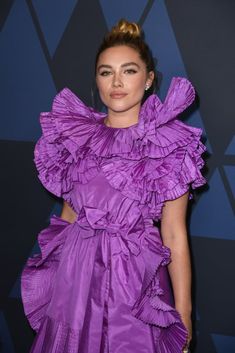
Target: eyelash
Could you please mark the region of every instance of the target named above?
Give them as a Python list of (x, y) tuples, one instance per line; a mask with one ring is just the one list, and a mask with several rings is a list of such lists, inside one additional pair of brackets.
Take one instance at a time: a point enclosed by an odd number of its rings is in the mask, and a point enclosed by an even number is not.
[(99, 74), (102, 76), (107, 76), (112, 73), (109, 71), (104, 71)]
[[(127, 69), (123, 72), (129, 74), (133, 74), (137, 73), (137, 71), (133, 69)], [(104, 71), (99, 74), (102, 76), (107, 76), (113, 73), (110, 71)]]
[(127, 72), (129, 74), (135, 74), (137, 71), (133, 69), (128, 69), (124, 71)]

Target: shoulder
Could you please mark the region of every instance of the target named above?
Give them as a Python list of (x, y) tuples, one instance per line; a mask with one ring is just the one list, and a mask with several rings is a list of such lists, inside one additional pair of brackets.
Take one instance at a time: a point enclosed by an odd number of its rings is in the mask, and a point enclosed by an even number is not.
[[(98, 122), (103, 116), (87, 105), (81, 100), (68, 88), (65, 88), (55, 96), (52, 104), (51, 111), (40, 113), (40, 122), (42, 130), (42, 135), (36, 144), (34, 154), (34, 160), (39, 174), (39, 178), (44, 186), (51, 192), (57, 196), (66, 196), (71, 189), (76, 178), (75, 168), (79, 169), (79, 164), (86, 148), (86, 145), (94, 134)], [(89, 171), (84, 175), (79, 176), (85, 180), (90, 179)]]
[(131, 198), (137, 198), (141, 204), (148, 204), (152, 212), (153, 218), (159, 218), (162, 204), (166, 201), (176, 199), (188, 192), (190, 188), (194, 188), (198, 187), (206, 182), (201, 173), (204, 162), (202, 158), (202, 153), (206, 150), (201, 141), (202, 130), (188, 125), (179, 120), (179, 116), (193, 101), (195, 97), (195, 91), (192, 85), (187, 79), (177, 77), (172, 79), (168, 92), (164, 101), (161, 101), (157, 95), (152, 95), (146, 100), (141, 109), (139, 123), (136, 129), (132, 129), (128, 140), (129, 148), (127, 152), (122, 154), (115, 162), (109, 162), (103, 167), (106, 175), (110, 183)]

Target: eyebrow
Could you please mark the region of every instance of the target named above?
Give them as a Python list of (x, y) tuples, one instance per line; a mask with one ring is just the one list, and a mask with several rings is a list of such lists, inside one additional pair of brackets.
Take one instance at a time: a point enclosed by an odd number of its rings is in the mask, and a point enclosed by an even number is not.
[[(133, 62), (127, 62), (129, 63), (125, 63), (121, 65), (122, 68), (125, 67), (134, 65), (135, 66), (138, 68), (140, 68), (140, 67), (137, 63)], [(107, 68), (111, 69), (113, 67), (110, 65), (103, 64), (99, 66), (98, 66), (97, 70), (99, 70), (103, 68)]]

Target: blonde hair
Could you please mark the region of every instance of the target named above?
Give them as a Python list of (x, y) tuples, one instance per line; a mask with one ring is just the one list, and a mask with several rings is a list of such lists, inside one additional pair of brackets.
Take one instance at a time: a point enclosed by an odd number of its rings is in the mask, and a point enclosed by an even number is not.
[(111, 30), (109, 34), (111, 36), (116, 35), (120, 35), (120, 33), (124, 34), (128, 34), (133, 37), (135, 38), (137, 37), (141, 37), (141, 30), (140, 26), (136, 23), (132, 22), (128, 22), (127, 20), (123, 19), (121, 19)]

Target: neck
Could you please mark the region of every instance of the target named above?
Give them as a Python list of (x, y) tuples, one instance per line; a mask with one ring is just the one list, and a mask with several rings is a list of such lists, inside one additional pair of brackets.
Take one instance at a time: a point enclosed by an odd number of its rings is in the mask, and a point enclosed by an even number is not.
[(129, 127), (129, 126), (137, 124), (139, 119), (139, 106), (138, 108), (132, 109), (125, 112), (120, 112), (110, 111), (109, 109), (107, 117), (105, 119), (105, 123), (108, 127), (121, 128)]

